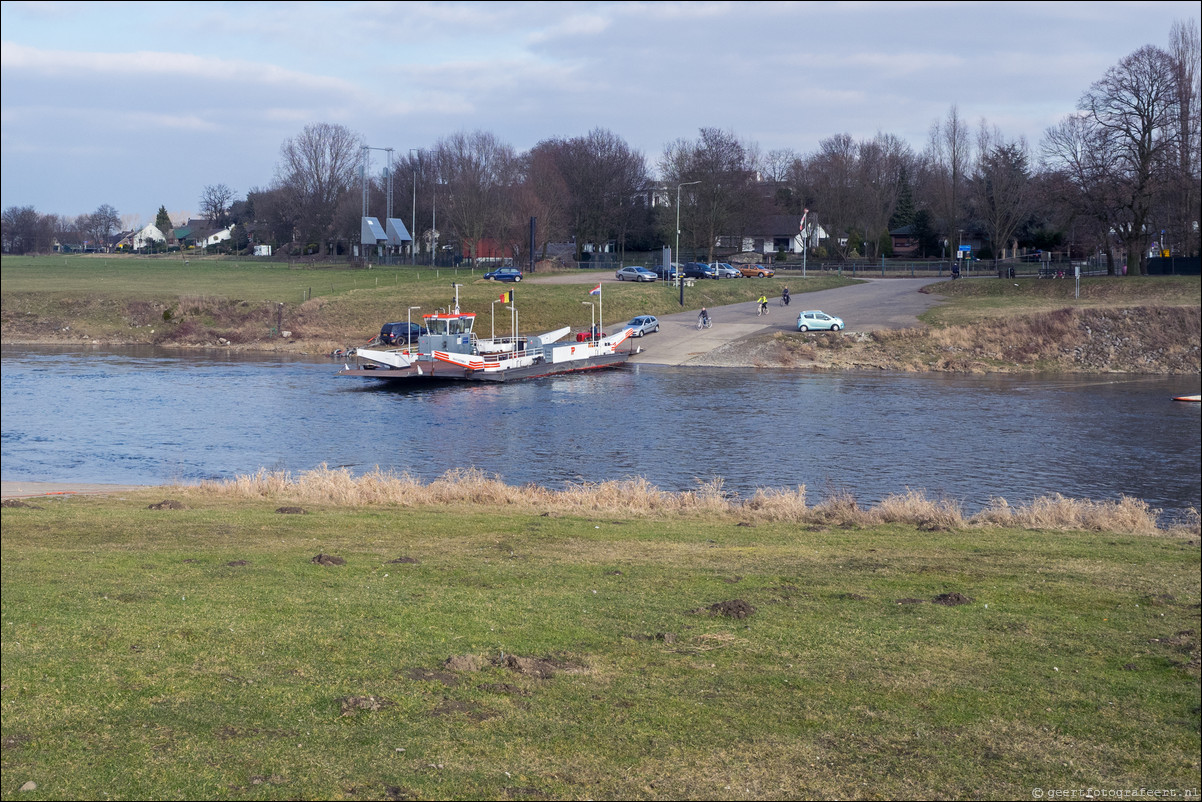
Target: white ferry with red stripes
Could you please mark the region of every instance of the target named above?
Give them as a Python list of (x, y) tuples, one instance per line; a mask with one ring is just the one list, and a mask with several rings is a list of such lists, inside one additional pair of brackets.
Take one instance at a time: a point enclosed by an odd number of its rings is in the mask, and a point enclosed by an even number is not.
[(475, 313), (454, 312), (423, 315), (426, 333), (419, 336), (416, 349), (404, 348), (385, 350), (357, 348), (353, 356), (354, 364), (348, 361), (338, 375), (386, 380), (423, 381), (434, 380), (499, 382), (620, 366), (639, 350), (629, 344), (634, 331), (628, 327), (608, 336), (592, 330), (575, 342), (561, 342), (572, 330), (568, 326), (539, 335), (479, 338), (474, 331)]

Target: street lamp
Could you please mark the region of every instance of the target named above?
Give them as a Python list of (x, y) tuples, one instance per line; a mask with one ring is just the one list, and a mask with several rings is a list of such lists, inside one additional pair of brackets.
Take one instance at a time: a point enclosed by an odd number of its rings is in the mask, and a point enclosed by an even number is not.
[(412, 148), (408, 150), (411, 154), (411, 168), (413, 173), (413, 193), (411, 219), (411, 264), (416, 265), (416, 225), (415, 221), (416, 209), (416, 186), (417, 164), (412, 155), (419, 151), (416, 149)]
[(596, 322), (595, 313), (596, 309), (594, 303), (586, 301), (581, 304), (591, 306), (592, 320), (589, 332), (589, 339), (591, 344), (596, 335)]
[[(693, 185), (703, 183), (699, 180), (697, 181), (681, 183), (677, 186), (676, 215), (676, 249), (674, 257), (679, 264), (680, 213), (680, 195), (682, 186)], [(683, 278), (683, 271), (678, 277), (680, 289), (680, 304), (683, 308), (683, 289), (684, 285)]]
[(409, 327), (407, 333), (407, 344), (411, 344), (411, 335), (412, 327), (411, 314), (414, 309), (419, 310), (422, 308), (419, 306), (409, 306), (408, 309), (408, 319), (407, 317)]

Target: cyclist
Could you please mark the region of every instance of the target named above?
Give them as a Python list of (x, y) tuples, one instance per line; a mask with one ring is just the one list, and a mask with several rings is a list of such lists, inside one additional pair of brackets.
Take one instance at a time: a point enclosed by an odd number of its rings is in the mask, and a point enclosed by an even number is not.
[(782, 291), (782, 302), (784, 306), (788, 306), (790, 302), (790, 292), (788, 287), (784, 287)]
[(768, 315), (768, 303), (766, 295), (761, 295), (757, 302), (759, 306), (758, 315)]
[(709, 327), (711, 322), (709, 314), (706, 308), (704, 306), (700, 311), (698, 317), (698, 328)]

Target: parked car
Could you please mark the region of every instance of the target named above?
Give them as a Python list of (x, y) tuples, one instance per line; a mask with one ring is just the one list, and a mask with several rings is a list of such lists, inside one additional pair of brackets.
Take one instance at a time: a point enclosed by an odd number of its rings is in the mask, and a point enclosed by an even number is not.
[(426, 329), (416, 324), (405, 322), (392, 322), (383, 325), (380, 332), (379, 339), (383, 344), (392, 345), (413, 343), (419, 336), (427, 333)]
[(501, 268), (484, 274), (483, 279), (507, 282), (521, 282), (523, 273), (515, 268)]
[(616, 271), (616, 278), (620, 281), (628, 280), (635, 281), (643, 281), (652, 282), (657, 280), (656, 274), (645, 267), (637, 266), (627, 266)]
[(715, 263), (711, 266), (715, 268), (718, 274), (718, 278), (737, 278), (742, 277), (742, 272), (731, 265), (727, 263)]
[(660, 327), (657, 318), (649, 315), (635, 317), (624, 326), (634, 330), (633, 337), (641, 337), (649, 333), (658, 332)]
[(651, 269), (659, 279), (676, 280), (680, 275), (680, 267), (677, 263), (666, 268), (662, 265), (657, 265)]
[(764, 265), (756, 264), (752, 265), (745, 265), (740, 268), (741, 274), (746, 277), (769, 277), (774, 276), (775, 272), (773, 269)]
[(684, 264), (682, 271), (682, 276), (690, 278), (709, 278), (718, 279), (717, 269), (705, 263), (695, 262), (689, 262)]
[(846, 327), (842, 318), (830, 316), (819, 310), (808, 310), (800, 313), (797, 320), (797, 331), (823, 330), (838, 331)]

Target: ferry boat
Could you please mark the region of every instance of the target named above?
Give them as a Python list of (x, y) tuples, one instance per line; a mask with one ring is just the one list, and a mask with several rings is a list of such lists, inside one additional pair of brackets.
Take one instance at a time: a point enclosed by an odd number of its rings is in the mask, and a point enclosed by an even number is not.
[(500, 382), (620, 366), (641, 349), (632, 350), (627, 344), (634, 332), (628, 327), (608, 336), (592, 331), (579, 342), (559, 342), (571, 332), (570, 326), (533, 336), (518, 335), (481, 338), (474, 331), (476, 313), (461, 313), (456, 306), (453, 311), (423, 315), (427, 333), (419, 336), (416, 349), (402, 348), (383, 350), (359, 347), (337, 375), (363, 377), (382, 380), (427, 381), (431, 380)]

